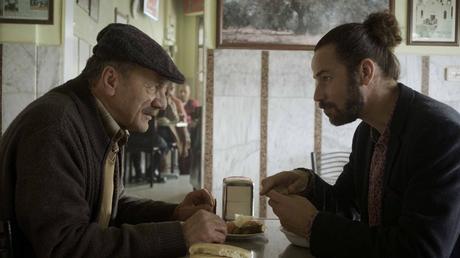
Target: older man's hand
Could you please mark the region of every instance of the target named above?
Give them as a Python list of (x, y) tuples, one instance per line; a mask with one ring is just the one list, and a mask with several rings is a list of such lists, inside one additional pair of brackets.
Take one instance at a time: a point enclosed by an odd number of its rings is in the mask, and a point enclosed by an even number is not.
[(188, 219), (182, 224), (182, 228), (185, 240), (188, 248), (195, 243), (222, 243), (225, 241), (227, 233), (227, 227), (225, 222), (221, 218), (214, 214), (203, 210), (200, 210)]
[(270, 198), (269, 204), (273, 209), (274, 213), (279, 217), (281, 224), (285, 229), (296, 234), (307, 238), (310, 236), (311, 228), (312, 223), (318, 212), (315, 206), (307, 199), (298, 195), (285, 195), (281, 194), (276, 191), (272, 190), (266, 196)]
[(216, 204), (214, 199), (211, 193), (205, 189), (201, 189), (196, 191), (190, 192), (184, 199), (176, 208), (173, 215), (173, 219), (184, 221), (191, 217), (195, 213), (200, 210), (205, 210), (211, 212), (213, 211)]

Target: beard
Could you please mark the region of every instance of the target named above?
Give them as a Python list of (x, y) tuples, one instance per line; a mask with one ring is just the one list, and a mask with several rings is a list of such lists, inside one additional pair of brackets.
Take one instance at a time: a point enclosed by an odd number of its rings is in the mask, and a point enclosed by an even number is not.
[(347, 98), (345, 104), (345, 108), (342, 110), (339, 109), (336, 104), (329, 102), (320, 102), (319, 104), (320, 108), (324, 109), (327, 108), (333, 108), (337, 113), (333, 116), (328, 116), (330, 121), (332, 125), (338, 126), (353, 122), (359, 118), (359, 114), (361, 113), (363, 105), (363, 97), (359, 90), (359, 82), (357, 76), (351, 75), (349, 78), (347, 87), (348, 89), (348, 93)]

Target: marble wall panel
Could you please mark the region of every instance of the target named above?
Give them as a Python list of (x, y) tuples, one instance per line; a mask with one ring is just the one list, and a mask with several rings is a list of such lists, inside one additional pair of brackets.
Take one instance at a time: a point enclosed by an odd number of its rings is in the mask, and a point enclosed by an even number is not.
[(269, 176), (277, 173), (283, 170), (290, 170), (299, 167), (311, 167), (310, 154), (313, 150), (314, 146), (314, 103), (312, 99), (306, 98), (269, 98), (269, 106), (267, 152), (267, 175)]
[(63, 60), (62, 55), (62, 48), (54, 46), (38, 46), (37, 49), (37, 97), (38, 97), (49, 91), (51, 89), (62, 84), (63, 80), (62, 79)]
[(260, 140), (260, 97), (214, 97), (214, 109), (213, 126), (214, 130), (213, 137), (213, 147), (217, 150), (230, 148), (236, 145), (243, 145), (248, 143), (248, 142)]
[(421, 87), (422, 83), (421, 80), (422, 78), (421, 73), (422, 65), (421, 56), (417, 55), (399, 54), (398, 53), (397, 57), (400, 63), (400, 77), (399, 81), (417, 91), (421, 93)]
[[(213, 188), (213, 193), (218, 200), (217, 212), (221, 215), (222, 207), (222, 186), (223, 178), (230, 176), (246, 176), (252, 178), (255, 186), (254, 192), (259, 193), (260, 153), (260, 111), (261, 51), (231, 50), (214, 50), (214, 85), (213, 120)], [(258, 213), (258, 198), (254, 198), (256, 215)]]
[(36, 89), (36, 60), (37, 50), (35, 45), (31, 44), (23, 44), (5, 43), (3, 46), (3, 65), (2, 69), (3, 77), (3, 93), (31, 93), (35, 95)]
[(85, 40), (78, 39), (78, 73), (80, 74), (86, 65), (86, 63), (92, 52), (91, 51), (91, 45), (84, 41)]
[(252, 141), (242, 145), (236, 145), (227, 149), (214, 150), (213, 155), (213, 193), (218, 201), (217, 210), (222, 211), (222, 187), (223, 178), (231, 176), (245, 176), (251, 178), (254, 184), (254, 199), (255, 213), (258, 217), (259, 203), (258, 204), (259, 183), (260, 185), (259, 178), (260, 162), (259, 158), (260, 148), (260, 141)]
[(269, 62), (269, 97), (291, 97), (295, 98), (302, 97), (314, 99), (313, 97), (315, 86), (310, 65), (313, 52), (299, 51), (270, 51)]
[(261, 70), (261, 51), (247, 50), (218, 50), (220, 49), (214, 51), (215, 60), (214, 67), (214, 76), (215, 80), (214, 85), (214, 96), (260, 96)]
[(445, 69), (450, 66), (460, 67), (460, 58), (453, 56), (430, 56), (430, 63), (429, 67), (430, 71), (429, 78), (429, 96), (440, 101), (448, 104), (454, 107), (458, 111), (460, 111), (459, 107), (460, 105), (460, 81), (445, 81)]
[(35, 100), (35, 94), (29, 92), (11, 93), (7, 93), (3, 92), (2, 97), (2, 133), (6, 131), (7, 128), (18, 114), (28, 105)]

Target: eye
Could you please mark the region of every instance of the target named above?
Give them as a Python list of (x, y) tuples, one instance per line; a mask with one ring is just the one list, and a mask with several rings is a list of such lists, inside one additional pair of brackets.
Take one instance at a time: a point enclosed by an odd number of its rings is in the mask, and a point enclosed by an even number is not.
[(332, 76), (328, 75), (322, 75), (320, 78), (322, 82), (327, 82), (331, 80), (332, 80)]

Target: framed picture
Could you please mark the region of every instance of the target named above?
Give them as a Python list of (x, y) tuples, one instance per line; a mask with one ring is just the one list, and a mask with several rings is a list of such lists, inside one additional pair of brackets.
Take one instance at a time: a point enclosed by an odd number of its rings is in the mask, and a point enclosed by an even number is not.
[(40, 24), (53, 24), (53, 0), (0, 0), (0, 23), (17, 23)]
[(129, 16), (127, 15), (125, 15), (120, 12), (119, 12), (117, 8), (116, 7), (114, 12), (115, 14), (115, 20), (114, 18), (115, 23), (119, 23), (128, 24), (129, 20)]
[(458, 46), (458, 10), (459, 0), (445, 0), (441, 1), (421, 0), (409, 0), (408, 5), (408, 26), (407, 40), (408, 45), (429, 45), (452, 46)]
[(96, 21), (98, 21), (99, 15), (99, 0), (90, 0), (90, 6), (89, 13), (90, 17), (94, 19)]
[(143, 10), (144, 14), (153, 19), (157, 21), (158, 21), (159, 17), (159, 0), (144, 0)]
[(83, 9), (86, 13), (89, 13), (90, 5), (90, 0), (77, 0), (77, 5)]
[(219, 0), (217, 7), (218, 21), (217, 43), (219, 48), (244, 48), (267, 49), (281, 49), (302, 50), (311, 49), (326, 32), (340, 24), (354, 22), (361, 22), (371, 13), (379, 11), (394, 9), (394, 0), (349, 0), (345, 1), (327, 0), (316, 1), (302, 0), (251, 0)]

